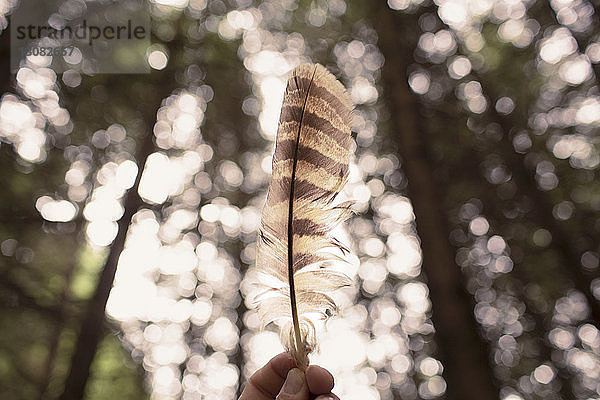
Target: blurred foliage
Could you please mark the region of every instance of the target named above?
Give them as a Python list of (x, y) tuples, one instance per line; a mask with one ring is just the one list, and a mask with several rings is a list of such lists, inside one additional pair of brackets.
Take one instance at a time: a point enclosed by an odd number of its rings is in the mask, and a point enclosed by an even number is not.
[[(243, 299), (250, 289), (242, 278), (254, 261), (256, 231), (270, 173), (270, 158), (287, 73), (300, 62), (321, 62), (340, 78), (356, 103), (353, 132), (356, 145), (350, 180), (341, 197), (356, 200), (356, 214), (339, 233), (355, 252), (356, 287), (341, 294), (344, 313), (328, 321), (313, 361), (330, 368), (336, 378), (336, 392), (344, 399), (600, 399), (600, 178), (600, 85), (600, 7), (596, 0), (390, 0), (384, 3), (334, 0), (144, 0), (152, 24), (151, 73), (135, 75), (85, 74), (81, 63), (58, 75), (37, 59), (24, 59), (16, 75), (4, 70), (0, 114), (0, 292), (0, 387), (4, 399), (66, 399), (82, 397), (67, 381), (85, 386), (85, 399), (236, 399), (249, 375), (282, 349), (274, 329), (261, 330), (255, 311)], [(10, 17), (20, 2), (0, 0), (0, 48), (7, 69)], [(80, 2), (69, 0), (60, 13)], [(90, 351), (93, 362), (80, 354)]]

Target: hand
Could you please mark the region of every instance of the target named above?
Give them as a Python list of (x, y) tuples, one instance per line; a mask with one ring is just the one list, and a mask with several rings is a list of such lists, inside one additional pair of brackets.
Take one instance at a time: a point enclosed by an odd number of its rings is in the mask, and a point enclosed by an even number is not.
[(304, 373), (297, 368), (294, 359), (287, 353), (281, 353), (273, 358), (263, 367), (254, 373), (250, 378), (239, 400), (340, 400), (337, 396), (331, 393), (334, 383), (333, 377), (326, 369), (311, 364)]

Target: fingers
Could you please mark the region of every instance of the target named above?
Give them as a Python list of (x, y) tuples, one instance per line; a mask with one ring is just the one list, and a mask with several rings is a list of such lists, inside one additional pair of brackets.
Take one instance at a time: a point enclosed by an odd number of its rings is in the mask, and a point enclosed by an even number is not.
[(334, 380), (332, 375), (325, 369), (319, 366), (314, 365), (310, 365), (306, 371), (306, 379), (308, 387), (311, 393), (317, 395), (329, 393), (332, 389), (334, 385)]
[(339, 397), (332, 393), (328, 393), (330, 394), (321, 395), (315, 398), (315, 400), (340, 400)]
[(287, 353), (281, 353), (270, 360), (265, 366), (254, 373), (250, 378), (239, 400), (273, 400), (277, 395), (281, 389), (290, 370), (295, 367), (295, 362), (291, 356)]
[(288, 372), (287, 377), (279, 394), (275, 400), (309, 400), (309, 391), (306, 382), (304, 373), (298, 369), (294, 368)]
[(287, 353), (282, 353), (270, 360), (265, 366), (254, 373), (250, 378), (239, 400), (307, 400), (311, 399), (318, 400), (339, 400), (339, 398), (330, 392), (334, 385), (333, 376), (324, 368), (314, 365), (309, 366), (304, 374), (296, 367), (294, 359)]

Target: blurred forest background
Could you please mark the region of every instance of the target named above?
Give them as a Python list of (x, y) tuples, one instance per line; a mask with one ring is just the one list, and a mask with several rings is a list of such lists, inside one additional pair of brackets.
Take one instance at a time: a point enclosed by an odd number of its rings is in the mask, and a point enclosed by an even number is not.
[[(260, 331), (256, 314), (244, 301), (244, 272), (253, 264), (257, 226), (270, 174), (270, 159), (287, 73), (306, 60), (323, 64), (342, 80), (356, 104), (354, 119), (355, 157), (344, 196), (356, 200), (356, 214), (344, 227), (344, 240), (354, 248), (356, 287), (348, 294), (341, 317), (331, 318), (314, 361), (330, 369), (336, 377), (336, 393), (344, 400), (436, 399), (469, 400), (600, 399), (600, 3), (596, 0), (397, 0), (379, 1), (307, 0), (149, 0), (145, 3), (152, 22), (152, 46), (147, 53), (152, 73), (135, 75), (85, 74), (84, 59), (59, 75), (34, 58), (24, 59), (16, 75), (9, 73), (10, 17), (19, 0), (0, 0), (1, 101), (0, 106), (0, 387), (1, 399), (152, 399), (236, 399), (249, 375), (282, 349), (276, 331)], [(65, 0), (58, 13), (81, 6), (85, 0)]]

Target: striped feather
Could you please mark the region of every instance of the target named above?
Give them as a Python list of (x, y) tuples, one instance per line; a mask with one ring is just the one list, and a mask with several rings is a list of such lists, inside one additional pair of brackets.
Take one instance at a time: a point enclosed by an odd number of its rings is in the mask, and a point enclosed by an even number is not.
[(351, 142), (351, 117), (352, 103), (342, 84), (320, 64), (305, 64), (294, 69), (288, 81), (281, 112), (272, 165), (272, 177), (262, 215), (261, 227), (257, 247), (256, 269), (259, 273), (260, 295), (256, 298), (260, 317), (264, 325), (274, 321), (283, 322), (282, 337), (284, 343), (294, 356), (299, 367), (304, 369), (308, 364), (308, 354), (314, 346), (314, 325), (308, 314), (315, 313), (323, 318), (336, 311), (337, 306), (329, 293), (352, 283), (349, 277), (328, 267), (331, 262), (341, 258), (331, 249), (336, 247), (346, 253), (347, 249), (331, 236), (332, 229), (349, 216), (351, 202), (334, 205), (333, 201), (344, 185), (348, 177)]

